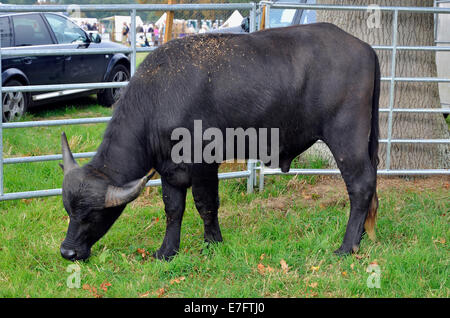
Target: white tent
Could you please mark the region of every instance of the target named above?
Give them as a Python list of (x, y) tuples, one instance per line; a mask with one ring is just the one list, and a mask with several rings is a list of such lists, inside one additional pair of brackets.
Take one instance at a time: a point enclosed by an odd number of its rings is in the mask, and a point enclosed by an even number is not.
[(155, 24), (160, 30), (161, 28), (162, 27), (160, 26), (165, 25), (166, 21), (167, 13), (164, 13), (158, 20)]
[[(130, 28), (131, 26), (131, 17), (129, 16), (113, 16), (106, 18), (100, 20), (103, 21), (108, 21), (112, 24), (113, 40), (118, 41), (118, 42), (122, 41), (122, 33), (123, 23), (126, 22)], [(136, 16), (136, 27), (140, 25), (143, 26), (143, 22), (141, 18), (138, 16)]]
[(243, 18), (243, 17), (239, 12), (238, 10), (235, 10), (231, 15), (219, 28), (219, 29), (224, 28), (233, 27), (241, 25)]

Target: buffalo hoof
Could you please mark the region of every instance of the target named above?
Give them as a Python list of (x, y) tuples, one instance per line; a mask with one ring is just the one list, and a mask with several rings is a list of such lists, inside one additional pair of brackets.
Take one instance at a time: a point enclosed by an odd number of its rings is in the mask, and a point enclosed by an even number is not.
[(222, 240), (215, 240), (213, 241), (205, 239), (204, 243), (205, 243), (203, 247), (200, 252), (202, 254), (206, 254), (210, 252), (210, 246), (213, 245), (222, 243)]
[(204, 239), (205, 242), (208, 243), (219, 243), (223, 241), (223, 239), (219, 230), (218, 232), (208, 233), (210, 234), (205, 234)]
[(339, 249), (335, 250), (334, 253), (335, 254), (339, 256), (349, 255), (353, 253), (355, 253), (359, 250), (359, 246), (345, 247), (347, 246), (342, 245)]
[(177, 253), (177, 251), (162, 251), (161, 249), (157, 251), (151, 255), (156, 259), (167, 261), (171, 261)]

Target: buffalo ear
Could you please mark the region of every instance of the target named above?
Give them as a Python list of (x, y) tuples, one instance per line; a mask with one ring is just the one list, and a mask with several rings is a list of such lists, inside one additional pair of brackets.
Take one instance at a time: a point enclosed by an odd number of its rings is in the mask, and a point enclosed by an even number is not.
[(63, 132), (61, 136), (61, 146), (62, 150), (63, 164), (59, 164), (63, 170), (64, 174), (65, 175), (74, 168), (79, 167), (75, 160), (74, 159), (68, 143), (67, 138), (65, 132)]
[(105, 196), (105, 208), (115, 207), (126, 204), (132, 201), (137, 198), (145, 187), (146, 184), (156, 172), (152, 168), (152, 171), (142, 178), (130, 182), (122, 187), (118, 187), (109, 185)]

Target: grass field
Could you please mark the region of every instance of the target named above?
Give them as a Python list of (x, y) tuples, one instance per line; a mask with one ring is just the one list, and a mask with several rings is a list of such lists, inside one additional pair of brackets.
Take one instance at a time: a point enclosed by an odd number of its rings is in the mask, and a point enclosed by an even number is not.
[[(224, 242), (206, 247), (203, 241), (203, 226), (189, 191), (182, 229), (180, 253), (170, 262), (155, 260), (147, 255), (158, 249), (164, 236), (165, 220), (160, 188), (148, 188), (142, 196), (129, 205), (113, 227), (93, 248), (91, 258), (86, 262), (71, 263), (59, 256), (59, 247), (67, 231), (68, 218), (59, 197), (19, 200), (0, 203), (0, 297), (449, 297), (449, 222), (450, 202), (448, 177), (403, 179), (399, 178), (380, 178), (378, 182), (380, 203), (376, 242), (364, 237), (359, 253), (339, 258), (332, 253), (340, 246), (348, 218), (349, 204), (342, 178), (267, 176), (263, 193), (246, 194), (246, 180), (227, 180), (220, 183), (221, 208), (219, 215)], [(73, 152), (94, 151), (99, 144), (106, 124), (4, 130), (5, 157), (38, 155), (60, 153), (59, 137), (66, 130)], [(61, 187), (62, 174), (57, 162), (5, 165), (5, 193)], [(110, 116), (112, 110), (96, 105), (96, 99), (90, 97), (67, 103), (60, 103), (35, 110), (23, 120)], [(80, 288), (68, 288), (66, 283), (71, 274), (70, 264), (79, 266)], [(322, 168), (325, 163), (313, 158), (302, 158), (295, 162), (296, 167)], [(376, 282), (379, 276), (380, 288), (369, 288), (368, 282)]]

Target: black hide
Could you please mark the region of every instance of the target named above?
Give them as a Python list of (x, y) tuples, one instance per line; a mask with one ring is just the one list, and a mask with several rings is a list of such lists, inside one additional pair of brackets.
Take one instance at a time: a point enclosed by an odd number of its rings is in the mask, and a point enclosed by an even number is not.
[[(217, 215), (219, 204), (217, 171), (219, 164), (174, 164), (171, 159), (171, 133), (175, 128), (184, 127), (192, 130), (194, 120), (202, 120), (203, 130), (209, 127), (226, 128), (279, 128), (279, 165), (283, 171), (288, 171), (292, 160), (318, 140), (324, 141), (332, 151), (347, 186), (351, 203), (351, 213), (343, 243), (337, 253), (348, 253), (357, 249), (364, 230), (363, 226), (372, 201), (376, 200), (376, 176), (378, 137), (378, 100), (380, 76), (377, 55), (370, 46), (331, 24), (315, 24), (265, 30), (249, 34), (206, 34), (174, 40), (152, 52), (141, 65), (120, 98), (97, 153), (91, 162), (81, 168), (77, 168), (65, 177), (63, 198), (75, 229), (69, 226), (68, 237), (72, 239), (63, 246), (66, 258), (73, 259), (87, 258), (89, 249), (109, 228), (124, 208), (103, 209), (97, 205), (103, 201), (107, 185), (122, 186), (145, 175), (153, 167), (161, 174), (163, 197), (167, 219), (166, 233), (162, 246), (154, 255), (165, 260), (175, 255), (179, 247), (181, 222), (185, 206), (186, 189), (191, 186), (196, 206), (204, 222), (206, 242), (222, 241)], [(93, 233), (76, 236), (82, 226)]]

